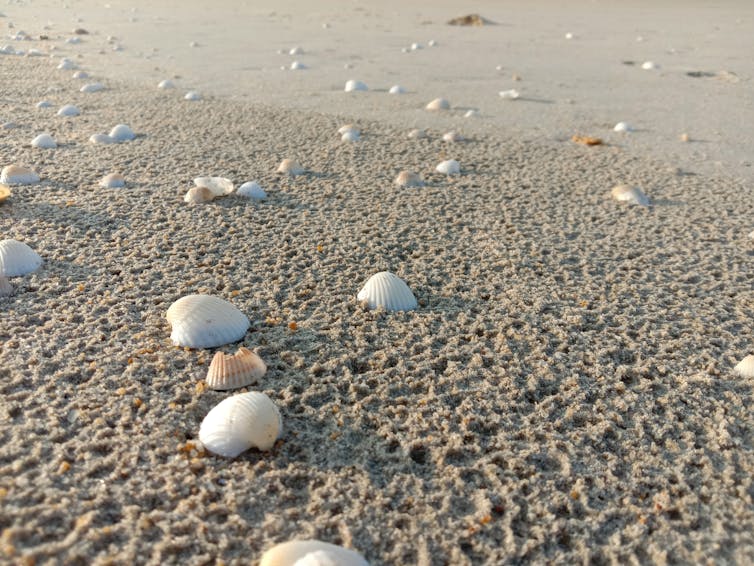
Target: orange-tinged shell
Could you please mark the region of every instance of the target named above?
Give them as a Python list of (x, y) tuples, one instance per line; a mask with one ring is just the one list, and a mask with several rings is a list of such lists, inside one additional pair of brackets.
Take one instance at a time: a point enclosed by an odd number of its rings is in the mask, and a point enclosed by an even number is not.
[(6, 185), (2, 184), (0, 184), (0, 203), (4, 202), (11, 194), (10, 188)]
[(262, 359), (255, 353), (242, 346), (235, 355), (227, 355), (221, 352), (216, 353), (210, 365), (206, 381), (209, 387), (215, 390), (230, 390), (246, 386), (257, 382), (266, 372), (266, 366)]
[(573, 142), (578, 143), (585, 145), (591, 146), (600, 145), (603, 143), (601, 139), (596, 137), (577, 135), (575, 135), (571, 138)]

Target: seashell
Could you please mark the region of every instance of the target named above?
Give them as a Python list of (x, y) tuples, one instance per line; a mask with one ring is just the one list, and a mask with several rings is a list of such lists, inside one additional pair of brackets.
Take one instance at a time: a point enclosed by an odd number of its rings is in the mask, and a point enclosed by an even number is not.
[(571, 40), (572, 39), (575, 37), (573, 33), (569, 32), (565, 34), (565, 39)]
[(686, 133), (684, 133), (679, 136), (679, 140), (683, 142), (689, 142), (690, 140), (690, 136)]
[(423, 139), (427, 137), (425, 130), (419, 129), (414, 129), (409, 132), (408, 137), (408, 138), (413, 139)]
[(90, 142), (96, 144), (111, 144), (116, 142), (108, 135), (99, 133), (92, 135), (89, 139)]
[(114, 127), (110, 130), (109, 137), (116, 142), (122, 142), (129, 141), (133, 140), (136, 136), (129, 126), (123, 124), (119, 124)]
[(184, 297), (171, 304), (165, 316), (172, 326), (171, 339), (175, 345), (193, 348), (212, 348), (235, 342), (242, 339), (250, 325), (248, 318), (232, 304), (218, 297), (206, 295), (195, 294)]
[(589, 146), (594, 146), (603, 144), (602, 139), (594, 137), (588, 136), (577, 135), (573, 135), (571, 139), (573, 142)]
[(5, 167), (4, 167), (0, 173), (0, 183), (11, 185), (25, 185), (38, 183), (40, 179), (36, 173), (30, 169), (16, 165), (10, 165)]
[(300, 46), (296, 46), (292, 48), (291, 48), (289, 52), (289, 55), (294, 55), (292, 56), (304, 54), (304, 50)]
[(356, 80), (350, 80), (346, 82), (344, 92), (364, 91), (368, 91), (368, 86), (364, 82)]
[(199, 433), (199, 439), (206, 449), (213, 453), (224, 457), (233, 458), (252, 447), (262, 450), (270, 450), (282, 432), (282, 420), (278, 408), (266, 394), (258, 392), (246, 392), (228, 397), (210, 410), (201, 423)]
[(166, 90), (170, 89), (174, 89), (176, 88), (174, 83), (170, 80), (166, 79), (159, 82), (157, 86), (158, 89)]
[(39, 268), (42, 263), (42, 258), (25, 243), (12, 239), (0, 240), (0, 275), (6, 277), (22, 276), (35, 271)]
[(478, 117), (480, 114), (479, 110), (473, 109), (469, 109), (464, 115), (465, 118)]
[(36, 104), (36, 108), (41, 109), (52, 107), (52, 103), (48, 101), (44, 100), (46, 101), (40, 101), (40, 102)]
[(734, 367), (734, 371), (740, 376), (746, 378), (754, 378), (754, 355), (747, 355)]
[(80, 37), (75, 36), (67, 39), (65, 41), (66, 44), (78, 44), (82, 41)]
[(100, 186), (104, 188), (120, 188), (125, 186), (125, 181), (122, 175), (116, 173), (112, 173), (103, 177), (100, 182)]
[(13, 287), (7, 278), (3, 276), (0, 276), (0, 297), (6, 297), (12, 295), (13, 291)]
[(633, 128), (626, 122), (619, 122), (614, 126), (613, 130), (616, 132), (632, 132)]
[(290, 66), (291, 71), (292, 70), (304, 70), (308, 68), (306, 65), (298, 61), (293, 61)]
[(452, 131), (444, 134), (442, 138), (444, 142), (451, 142), (451, 143), (463, 141), (464, 140), (463, 136), (462, 136), (456, 132)]
[(262, 556), (259, 566), (369, 566), (368, 562), (358, 552), (335, 545), (317, 540), (295, 540), (279, 544), (266, 551)]
[(659, 69), (659, 66), (655, 63), (651, 61), (645, 61), (640, 67), (644, 70), (655, 70)]
[(620, 201), (643, 206), (649, 206), (650, 202), (647, 196), (639, 188), (626, 185), (618, 185), (611, 190), (611, 194), (614, 199)]
[(287, 174), (291, 176), (296, 176), (304, 173), (305, 171), (303, 167), (296, 161), (292, 159), (286, 158), (280, 164), (277, 169), (277, 172)]
[(57, 69), (64, 70), (73, 70), (77, 68), (77, 66), (75, 62), (67, 58), (62, 58), (57, 68)]
[(446, 160), (437, 165), (436, 170), (438, 172), (447, 175), (455, 175), (460, 174), (460, 165), (458, 161), (454, 160)]
[(440, 98), (436, 98), (427, 104), (425, 108), (427, 110), (433, 111), (446, 110), (450, 108), (450, 104), (446, 99)]
[(201, 203), (208, 202), (213, 200), (215, 196), (213, 192), (209, 188), (205, 187), (193, 187), (185, 194), (184, 198), (184, 202), (189, 203)]
[(77, 79), (84, 79), (89, 78), (89, 74), (82, 70), (78, 70), (80, 71), (76, 71), (73, 75), (72, 78)]
[(37, 136), (31, 141), (31, 146), (44, 149), (53, 149), (57, 147), (57, 145), (55, 141), (50, 134), (44, 133)]
[(504, 90), (499, 92), (499, 96), (504, 99), (513, 100), (518, 99), (520, 96), (520, 92), (515, 89), (511, 89), (507, 90)]
[(29, 50), (26, 54), (27, 57), (37, 57), (47, 55), (41, 51), (37, 49), (31, 48), (33, 49), (29, 49)]
[(352, 124), (347, 124), (342, 126), (338, 129), (338, 133), (342, 135), (350, 131), (356, 131), (358, 134), (359, 130)]
[(67, 117), (72, 116), (76, 116), (80, 115), (80, 110), (76, 106), (72, 105), (65, 105), (59, 109), (57, 113), (58, 116), (62, 116)]
[(81, 88), (79, 92), (86, 93), (93, 93), (101, 91), (106, 87), (100, 83), (88, 83)]
[(397, 276), (390, 272), (379, 272), (372, 276), (358, 293), (357, 298), (360, 301), (366, 301), (370, 309), (382, 307), (389, 311), (406, 311), (415, 309), (417, 306), (417, 301), (407, 284)]
[(199, 177), (192, 180), (197, 187), (206, 187), (212, 192), (214, 197), (221, 196), (225, 196), (232, 193), (234, 190), (234, 184), (229, 179), (221, 177)]
[(416, 173), (403, 170), (399, 173), (394, 182), (396, 186), (403, 187), (422, 187), (424, 183), (421, 177)]
[(237, 194), (254, 200), (262, 200), (267, 198), (267, 194), (261, 187), (258, 183), (254, 182), (246, 182), (241, 185), (237, 190)]
[(412, 51), (416, 51), (421, 49), (424, 47), (419, 43), (412, 43), (410, 47), (411, 52)]
[(261, 358), (255, 353), (242, 346), (235, 355), (227, 355), (221, 352), (216, 353), (210, 365), (206, 380), (207, 384), (211, 389), (224, 391), (243, 387), (257, 382), (266, 373), (267, 367)]
[(201, 94), (195, 91), (189, 91), (184, 97), (185, 100), (192, 101), (197, 101), (202, 100), (202, 98)]
[(350, 129), (343, 133), (341, 139), (342, 141), (353, 142), (360, 140), (360, 134), (358, 130), (354, 129)]
[(4, 184), (0, 184), (0, 204), (1, 204), (12, 195), (9, 187), (8, 186)]

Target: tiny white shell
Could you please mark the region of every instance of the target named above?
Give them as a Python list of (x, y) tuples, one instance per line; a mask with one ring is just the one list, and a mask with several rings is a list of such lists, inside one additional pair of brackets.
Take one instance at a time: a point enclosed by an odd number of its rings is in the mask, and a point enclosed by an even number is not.
[(389, 90), (389, 94), (402, 94), (406, 93), (406, 89), (403, 87), (399, 85), (393, 85)]
[(48, 101), (44, 100), (45, 101), (41, 101), (36, 104), (36, 108), (41, 109), (48, 108), (52, 106), (52, 103)]
[(569, 40), (573, 39), (575, 37), (573, 33), (569, 32), (565, 34), (565, 38)]
[(304, 50), (300, 46), (296, 46), (292, 48), (291, 48), (288, 55), (292, 55), (292, 56), (304, 54)]
[(57, 113), (58, 116), (63, 116), (67, 117), (80, 115), (80, 109), (73, 105), (65, 105), (59, 109)]
[(75, 62), (67, 58), (62, 58), (57, 68), (57, 69), (62, 70), (73, 70), (77, 68), (77, 66)]
[(364, 82), (356, 80), (350, 80), (346, 82), (344, 92), (364, 91), (368, 91), (368, 86)]
[(4, 167), (0, 173), (0, 183), (11, 185), (25, 185), (38, 183), (40, 179), (36, 173), (30, 169), (16, 165), (10, 165), (5, 167)]
[(403, 280), (394, 274), (386, 271), (377, 273), (370, 278), (359, 292), (356, 298), (360, 301), (366, 301), (370, 309), (382, 307), (389, 311), (406, 311), (415, 309), (417, 306), (417, 300), (408, 286)]
[(157, 86), (158, 89), (166, 90), (170, 89), (174, 89), (176, 88), (174, 83), (170, 80), (169, 79), (165, 79), (165, 80), (160, 81)]
[(236, 354), (228, 355), (217, 351), (211, 362), (206, 379), (207, 385), (214, 390), (228, 390), (240, 388), (257, 382), (267, 371), (266, 365), (259, 355), (244, 347), (240, 347)]
[(89, 74), (86, 72), (82, 70), (78, 70), (73, 74), (72, 78), (77, 79), (84, 79), (89, 78)]
[(616, 132), (629, 132), (633, 131), (633, 128), (626, 122), (619, 122), (614, 126), (613, 130)]
[(0, 240), (0, 276), (9, 277), (22, 276), (35, 271), (39, 268), (42, 263), (42, 258), (25, 243), (12, 239)]
[(292, 70), (304, 70), (308, 68), (306, 65), (298, 61), (293, 61), (290, 66), (291, 71)]
[(12, 295), (13, 291), (13, 287), (7, 278), (3, 276), (0, 276), (0, 297), (6, 297)]
[(412, 43), (410, 47), (410, 48), (412, 51), (416, 51), (421, 49), (424, 47), (419, 43)]
[(433, 39), (428, 41), (428, 46), (431, 47), (436, 47), (438, 44), (436, 40)]
[(262, 188), (257, 182), (252, 181), (244, 183), (237, 189), (237, 194), (254, 200), (264, 200), (267, 196), (266, 192)]
[(285, 158), (280, 164), (277, 169), (277, 172), (287, 174), (291, 176), (295, 176), (303, 174), (305, 170), (298, 162), (289, 158)]
[(75, 36), (73, 37), (67, 38), (65, 41), (65, 43), (70, 44), (78, 44), (82, 41), (80, 37)]
[(53, 149), (57, 147), (57, 145), (55, 141), (50, 134), (44, 133), (37, 136), (31, 141), (31, 146), (44, 149)]
[(90, 136), (89, 141), (95, 144), (108, 144), (117, 143), (111, 137), (105, 134), (98, 133)]
[(437, 165), (436, 170), (438, 172), (447, 175), (455, 175), (460, 174), (460, 165), (458, 161), (454, 160), (446, 160)]
[(466, 118), (476, 117), (480, 115), (479, 111), (475, 109), (469, 109), (464, 115), (465, 119)]
[(218, 297), (206, 295), (197, 294), (184, 297), (173, 303), (165, 314), (172, 327), (171, 339), (175, 345), (193, 348), (213, 348), (241, 340), (250, 326), (248, 318), (232, 304)]
[(647, 61), (642, 64), (641, 68), (644, 70), (655, 70), (659, 68), (657, 64), (652, 61)]
[(360, 134), (358, 130), (354, 129), (350, 129), (342, 134), (341, 140), (348, 142), (354, 142), (360, 140)]
[(636, 187), (625, 185), (618, 185), (611, 190), (611, 194), (614, 199), (620, 201), (643, 206), (649, 206), (650, 202), (648, 197), (644, 194), (642, 190)]
[(422, 187), (424, 183), (420, 175), (414, 172), (406, 171), (404, 170), (399, 173), (394, 182), (396, 186), (403, 187)]
[(433, 111), (446, 110), (450, 108), (450, 104), (446, 99), (442, 98), (436, 98), (428, 103), (425, 108), (427, 110)]
[(445, 133), (442, 137), (443, 141), (452, 143), (459, 142), (464, 140), (463, 136), (456, 132), (453, 131)]
[(513, 100), (518, 99), (520, 96), (520, 92), (515, 89), (511, 89), (507, 90), (504, 90), (499, 92), (499, 96), (504, 99)]
[(427, 137), (426, 131), (421, 129), (412, 129), (408, 134), (408, 138), (413, 139), (423, 139)]
[(338, 133), (342, 135), (350, 131), (356, 131), (358, 134), (359, 130), (352, 124), (347, 124), (342, 126), (338, 129)]
[(735, 366), (734, 371), (740, 376), (746, 378), (754, 378), (754, 355), (747, 355)]
[(109, 134), (110, 138), (117, 142), (121, 142), (130, 141), (135, 138), (135, 134), (128, 125), (122, 124), (118, 124), (112, 128)]
[(213, 200), (215, 196), (213, 192), (209, 188), (205, 187), (191, 187), (184, 196), (184, 202), (189, 203), (202, 203), (209, 202)]
[(104, 188), (120, 188), (125, 186), (125, 181), (122, 175), (116, 173), (112, 173), (103, 177), (100, 182), (100, 186)]
[(259, 566), (369, 566), (368, 562), (358, 552), (335, 545), (317, 540), (295, 540), (279, 544), (266, 551), (262, 556)]
[(221, 177), (196, 177), (193, 181), (197, 187), (206, 187), (212, 192), (214, 196), (223, 196), (231, 194), (234, 190), (234, 185), (231, 180)]
[(202, 98), (201, 94), (195, 91), (189, 91), (184, 97), (185, 100), (192, 101), (198, 101), (202, 99)]
[(101, 91), (106, 87), (100, 83), (89, 83), (80, 88), (80, 92), (85, 93), (93, 93)]
[(233, 458), (252, 447), (265, 451), (271, 449), (282, 432), (282, 420), (278, 408), (266, 394), (258, 392), (248, 392), (231, 396), (223, 400), (208, 413), (200, 425), (199, 440), (208, 451), (224, 457)]

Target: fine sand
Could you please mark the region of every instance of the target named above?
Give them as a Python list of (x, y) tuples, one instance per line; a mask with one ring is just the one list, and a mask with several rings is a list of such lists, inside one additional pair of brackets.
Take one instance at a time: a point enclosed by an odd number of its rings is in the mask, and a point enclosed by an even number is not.
[[(0, 130), (0, 166), (17, 163), (35, 168), (43, 182), (18, 188), (0, 208), (0, 237), (25, 241), (45, 259), (36, 273), (11, 279), (15, 293), (0, 300), (0, 564), (254, 564), (265, 549), (292, 538), (315, 538), (357, 549), (374, 565), (689, 563), (746, 564), (754, 560), (754, 383), (731, 370), (752, 348), (752, 193), (745, 166), (732, 175), (673, 159), (669, 138), (659, 158), (593, 129), (577, 132), (604, 136), (608, 144), (588, 148), (558, 136), (470, 130), (467, 142), (441, 142), (442, 133), (465, 121), (420, 110), (441, 91), (417, 93), (407, 121), (369, 110), (394, 103), (386, 92), (368, 92), (345, 108), (292, 108), (288, 93), (279, 102), (206, 95), (199, 103), (182, 100), (187, 88), (160, 92), (151, 77), (92, 71), (85, 56), (77, 59), (107, 90), (87, 95), (54, 58), (0, 56), (0, 122), (13, 121), (17, 127)], [(204, 453), (195, 440), (204, 415), (232, 393), (205, 390), (203, 379), (214, 351), (234, 352), (240, 344), (257, 351), (270, 370), (253, 390), (266, 392), (282, 411), (284, 435), (269, 453), (252, 449), (232, 461)], [(253, 321), (242, 342), (210, 351), (173, 347), (165, 312), (173, 301), (195, 292), (229, 299)], [(355, 296), (370, 274), (391, 270), (408, 282), (420, 304), (408, 313), (369, 311)], [(260, 203), (232, 195), (204, 205), (186, 205), (182, 196), (199, 175), (222, 175), (237, 184), (256, 179), (270, 196)], [(648, 208), (614, 202), (609, 190), (620, 182), (640, 186), (655, 204)], [(86, 140), (120, 123), (131, 125), (138, 138), (124, 144), (94, 145)], [(278, 176), (275, 167), (285, 157), (297, 158), (309, 172), (296, 178)], [(427, 186), (399, 189), (392, 181), (403, 168), (421, 173)], [(448, 178), (433, 171), (441, 159), (458, 159), (463, 174)], [(353, 122), (363, 130), (360, 142), (342, 143), (336, 129)], [(97, 182), (110, 171), (124, 174), (126, 188), (102, 189)], [(58, 141), (55, 150), (32, 149), (30, 139), (46, 131)], [(80, 106), (82, 115), (65, 119), (54, 114), (64, 103)], [(429, 139), (407, 139), (414, 125), (428, 126)], [(45, 42), (13, 42), (15, 47), (46, 49)], [(741, 86), (721, 80), (715, 89)], [(336, 100), (335, 86), (321, 98)]]

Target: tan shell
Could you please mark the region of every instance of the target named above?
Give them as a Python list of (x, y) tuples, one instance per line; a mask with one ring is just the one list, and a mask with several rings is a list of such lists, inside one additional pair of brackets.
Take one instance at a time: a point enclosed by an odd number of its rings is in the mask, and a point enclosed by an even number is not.
[(9, 187), (7, 185), (1, 184), (0, 185), (0, 203), (4, 202), (7, 198), (11, 196), (11, 192)]
[(224, 391), (243, 387), (257, 382), (266, 372), (266, 366), (262, 359), (255, 353), (242, 346), (235, 355), (228, 355), (221, 352), (216, 353), (210, 365), (206, 381), (211, 389)]
[(288, 174), (292, 176), (303, 174), (305, 170), (298, 162), (293, 159), (285, 158), (280, 164), (277, 170), (278, 173)]
[(398, 175), (395, 180), (395, 184), (400, 187), (420, 187), (424, 185), (424, 184), (421, 178), (417, 173), (406, 171), (401, 171)]
[(188, 191), (184, 197), (184, 201), (188, 203), (202, 203), (212, 201), (214, 198), (214, 194), (209, 188), (205, 187), (193, 187)]

